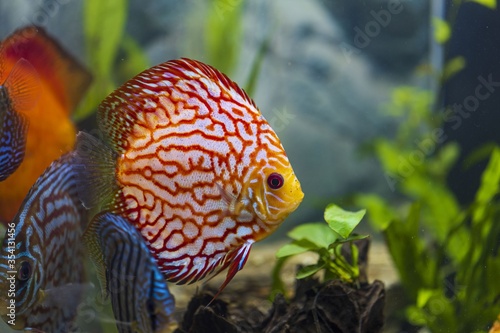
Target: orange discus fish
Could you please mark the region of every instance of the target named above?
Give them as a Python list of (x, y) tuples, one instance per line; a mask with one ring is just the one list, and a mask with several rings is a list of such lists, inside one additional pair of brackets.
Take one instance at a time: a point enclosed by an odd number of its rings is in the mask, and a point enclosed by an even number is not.
[[(47, 167), (64, 153), (70, 151), (73, 147), (76, 135), (76, 129), (70, 118), (71, 112), (77, 105), (92, 80), (90, 74), (54, 41), (42, 28), (32, 27), (19, 29), (0, 43), (0, 83), (5, 87), (14, 87), (16, 91), (9, 90), (9, 94), (13, 101), (14, 115), (24, 117), (24, 126), (27, 130), (16, 132), (16, 140), (25, 141), (24, 158), (17, 169), (6, 179), (0, 183), (0, 222), (6, 223), (10, 221), (17, 212), (24, 198), (33, 184)], [(18, 72), (16, 66), (20, 61), (27, 63), (36, 71), (36, 94), (30, 93), (37, 98), (26, 98), (26, 93), (19, 94), (17, 87), (23, 86), (15, 83), (23, 80), (14, 80), (17, 76), (11, 74)], [(25, 84), (24, 87), (33, 87), (35, 84)], [(31, 77), (25, 74), (24, 78)]]
[(285, 152), (276, 134), (246, 93), (226, 76), (208, 65), (189, 59), (167, 61), (141, 73), (108, 96), (100, 105), (97, 116), (99, 125), (109, 146), (85, 133), (79, 133), (77, 140), (77, 154), (84, 166), (80, 196), (87, 208), (100, 204), (101, 209), (123, 216), (138, 229), (146, 241), (162, 272), (168, 280), (179, 283), (190, 283), (229, 267), (227, 277), (220, 289), (221, 291), (246, 262), (252, 244), (264, 238), (274, 231), (289, 214), (295, 210), (303, 199), (303, 193)]

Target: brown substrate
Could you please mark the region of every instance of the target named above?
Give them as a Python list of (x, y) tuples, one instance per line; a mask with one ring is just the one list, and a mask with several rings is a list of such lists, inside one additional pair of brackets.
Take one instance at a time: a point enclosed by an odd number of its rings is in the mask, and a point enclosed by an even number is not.
[[(192, 297), (175, 333), (283, 333), (336, 332), (349, 333), (372, 333), (381, 332), (384, 321), (384, 309), (385, 295), (384, 284), (377, 280), (373, 283), (361, 282), (359, 287), (336, 280), (321, 283), (316, 279), (311, 278), (302, 280), (295, 280), (294, 295), (288, 302), (282, 295), (278, 295), (272, 303), (266, 299), (269, 294), (268, 288), (262, 288), (261, 279), (254, 280), (248, 279), (245, 284), (236, 290), (224, 294), (212, 301), (213, 297), (216, 292), (210, 285), (206, 286)], [(368, 242), (357, 244), (360, 251), (360, 281), (368, 281), (366, 276), (368, 246)]]
[(331, 332), (353, 333), (360, 332), (380, 332), (383, 325), (383, 312), (385, 295), (383, 283), (376, 281), (371, 284), (362, 284), (359, 289), (336, 280), (321, 284), (315, 278), (305, 280), (298, 280), (294, 298), (288, 302), (279, 294), (274, 301), (270, 310), (265, 312), (255, 306), (248, 306), (245, 302), (246, 298), (244, 292), (227, 302), (219, 298), (213, 301), (210, 305), (206, 306), (213, 299), (214, 291), (208, 288), (203, 290), (192, 298), (184, 315), (183, 319), (175, 333), (248, 333), (267, 333), (298, 332), (302, 333)]

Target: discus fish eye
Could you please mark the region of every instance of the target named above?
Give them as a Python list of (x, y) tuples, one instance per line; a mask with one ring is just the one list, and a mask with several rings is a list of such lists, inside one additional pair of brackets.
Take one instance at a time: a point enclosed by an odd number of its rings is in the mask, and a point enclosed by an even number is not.
[(24, 261), (22, 262), (17, 274), (17, 278), (18, 280), (23, 282), (29, 279), (31, 276), (32, 271), (31, 270), (31, 266), (29, 262), (28, 261)]
[(267, 184), (268, 184), (270, 188), (275, 190), (280, 188), (282, 187), (284, 183), (284, 179), (282, 175), (278, 173), (273, 173), (269, 175), (267, 179)]

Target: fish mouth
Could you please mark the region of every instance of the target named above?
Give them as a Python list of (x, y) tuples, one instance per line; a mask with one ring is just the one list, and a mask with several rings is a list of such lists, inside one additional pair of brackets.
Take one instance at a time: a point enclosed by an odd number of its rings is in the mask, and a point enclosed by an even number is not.
[(293, 173), (289, 178), (293, 183), (293, 184), (289, 193), (285, 196), (285, 200), (288, 202), (289, 206), (289, 211), (290, 213), (296, 210), (302, 201), (303, 201), (304, 195), (299, 181)]

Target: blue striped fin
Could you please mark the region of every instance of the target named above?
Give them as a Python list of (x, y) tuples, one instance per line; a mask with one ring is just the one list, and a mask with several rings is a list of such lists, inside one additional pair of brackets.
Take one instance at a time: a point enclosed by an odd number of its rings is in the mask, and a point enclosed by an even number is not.
[(170, 292), (164, 278), (160, 272), (141, 234), (123, 217), (109, 213), (101, 213), (94, 218), (86, 231), (84, 236), (85, 242), (98, 271), (106, 273), (99, 275), (106, 280), (101, 282), (101, 286), (106, 289), (106, 294), (110, 296), (119, 333), (152, 332), (163, 332), (171, 321), (175, 305), (174, 298)]

